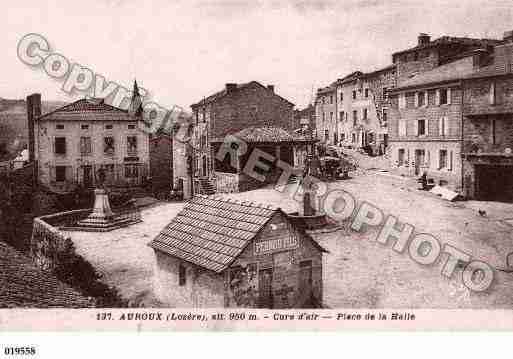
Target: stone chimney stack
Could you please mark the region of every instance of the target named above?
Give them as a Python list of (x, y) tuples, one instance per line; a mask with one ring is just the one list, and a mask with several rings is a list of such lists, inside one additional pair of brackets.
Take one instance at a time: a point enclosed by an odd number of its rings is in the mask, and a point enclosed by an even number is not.
[(423, 46), (429, 44), (431, 40), (431, 36), (425, 33), (420, 33), (418, 37), (418, 44), (419, 46)]
[(28, 142), (29, 162), (33, 162), (35, 159), (35, 136), (34, 123), (35, 119), (41, 116), (41, 94), (35, 93), (36, 94), (29, 95), (26, 100), (27, 110), (28, 132)]
[(269, 90), (274, 93), (274, 85), (267, 85), (268, 90)]
[(226, 86), (226, 91), (227, 93), (231, 93), (235, 91), (237, 88), (237, 84), (235, 83), (227, 83)]

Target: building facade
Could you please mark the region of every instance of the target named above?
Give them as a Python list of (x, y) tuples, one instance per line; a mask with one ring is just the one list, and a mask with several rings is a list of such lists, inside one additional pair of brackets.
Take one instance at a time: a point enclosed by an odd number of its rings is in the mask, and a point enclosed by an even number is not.
[(144, 185), (149, 175), (149, 134), (143, 121), (140, 99), (136, 85), (132, 104), (139, 103), (137, 108), (125, 110), (108, 105), (101, 99), (82, 99), (43, 115), (40, 114), (41, 98), (39, 94), (32, 95), (27, 98), (29, 129), (32, 122), (33, 131), (29, 133), (29, 158), (33, 158), (37, 164), (37, 179), (39, 184), (54, 192), (61, 193), (71, 192), (80, 187), (85, 189), (94, 187), (101, 183), (106, 186), (120, 189), (140, 186)]
[(315, 101), (315, 136), (320, 141), (327, 144), (333, 144), (338, 143), (338, 134), (336, 118), (337, 104), (336, 88), (333, 84), (324, 88), (318, 89)]
[(507, 32), (504, 37), (505, 43), (496, 47), (491, 57), (493, 61), (488, 65), (481, 68), (463, 80), (464, 99), (463, 114), (463, 177), (464, 193), (466, 197), (484, 200), (490, 200), (513, 201), (513, 32)]
[(151, 135), (149, 147), (150, 174), (152, 187), (152, 192), (155, 194), (169, 194), (173, 186), (173, 136), (162, 132), (152, 136)]
[(173, 307), (233, 307), (256, 308), (320, 308), (323, 302), (322, 285), (322, 257), (325, 250), (301, 229), (290, 221), (285, 213), (278, 209), (252, 203), (243, 203), (231, 200), (224, 200), (203, 196), (196, 196), (149, 245), (155, 250), (156, 261), (154, 273), (154, 290), (160, 302)]
[(223, 90), (216, 93), (191, 106), (193, 113), (194, 130), (192, 138), (193, 164), (193, 171), (197, 184), (194, 191), (210, 185), (207, 181), (215, 181), (218, 171), (221, 176), (223, 172), (215, 169), (215, 151), (212, 145), (213, 141), (220, 144), (227, 135), (232, 135), (249, 127), (258, 128), (280, 128), (290, 133), (294, 130), (294, 104), (275, 93), (273, 85), (264, 86), (256, 81), (242, 84), (227, 83)]

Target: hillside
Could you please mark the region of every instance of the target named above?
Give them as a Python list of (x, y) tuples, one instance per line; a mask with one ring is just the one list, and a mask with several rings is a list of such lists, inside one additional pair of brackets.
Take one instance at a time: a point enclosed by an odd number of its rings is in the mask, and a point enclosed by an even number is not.
[[(26, 100), (6, 99), (0, 98), (0, 161), (12, 158), (16, 156), (18, 151), (22, 149), (27, 144), (28, 134)], [(42, 106), (42, 113), (47, 113), (67, 104), (65, 102), (51, 101), (43, 101)]]

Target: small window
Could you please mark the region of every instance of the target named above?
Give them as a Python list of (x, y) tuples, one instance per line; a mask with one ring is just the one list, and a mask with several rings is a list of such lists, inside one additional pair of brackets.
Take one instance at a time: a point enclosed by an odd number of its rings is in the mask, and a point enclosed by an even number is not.
[(340, 101), (343, 101), (343, 94), (341, 91), (340, 96)]
[(369, 90), (367, 87), (364, 91), (364, 95), (366, 99), (367, 98), (369, 97)]
[(344, 120), (344, 111), (340, 111), (339, 114), (339, 120), (342, 121)]
[(387, 114), (387, 110), (388, 109), (384, 108), (382, 110), (382, 125), (385, 126), (387, 125), (387, 119), (388, 121)]
[(113, 128), (113, 125), (109, 124), (110, 125), (105, 125), (105, 129), (109, 130)]
[(441, 105), (448, 104), (448, 93), (447, 89), (440, 89), (440, 103)]
[(367, 120), (368, 116), (368, 109), (364, 108), (366, 109), (363, 109), (363, 119), (366, 120)]
[(81, 137), (80, 140), (80, 151), (81, 155), (90, 155), (92, 152), (92, 148), (91, 137)]
[(423, 119), (419, 120), (418, 121), (417, 136), (422, 136), (426, 135), (426, 121)]
[(448, 155), (447, 150), (440, 150), (439, 155), (439, 169), (444, 169), (448, 167)]
[(136, 128), (136, 125), (134, 124), (129, 124), (128, 127), (129, 130), (132, 130)]
[(358, 117), (358, 112), (355, 110), (353, 110), (353, 125), (355, 126), (357, 125)]
[(55, 178), (56, 182), (62, 182), (66, 181), (66, 166), (56, 166), (55, 169), (55, 173), (56, 177)]
[(104, 137), (104, 154), (111, 155), (113, 155), (115, 151), (114, 137)]
[(139, 173), (137, 164), (129, 164), (125, 165), (125, 178), (137, 178)]
[(60, 124), (57, 124), (56, 127), (57, 130), (63, 130), (64, 129), (64, 125)]
[(82, 130), (88, 130), (89, 129), (89, 125), (85, 124), (82, 124), (81, 127)]
[(128, 136), (127, 139), (127, 151), (130, 155), (131, 154), (137, 153), (137, 137), (135, 136)]
[(330, 104), (333, 104), (333, 97), (334, 96), (330, 95)]
[(179, 286), (182, 286), (186, 285), (186, 268), (183, 264), (179, 264)]
[(398, 166), (403, 166), (405, 163), (405, 149), (399, 149), (398, 152)]
[(382, 96), (383, 100), (388, 100), (388, 91), (387, 87), (383, 87), (383, 92)]
[(55, 154), (64, 155), (66, 154), (66, 138), (64, 137), (56, 137), (55, 140)]
[(356, 99), (357, 95), (357, 94), (356, 90), (353, 90), (352, 93), (352, 98), (355, 99)]
[(424, 92), (420, 92), (417, 94), (418, 98), (418, 107), (422, 107), (426, 105), (426, 93)]

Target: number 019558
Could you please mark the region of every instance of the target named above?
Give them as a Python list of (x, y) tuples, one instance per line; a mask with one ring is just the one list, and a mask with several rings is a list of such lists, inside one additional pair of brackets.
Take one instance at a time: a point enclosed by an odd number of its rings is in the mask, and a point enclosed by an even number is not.
[(31, 356), (36, 354), (36, 348), (31, 346), (21, 347), (5, 347), (4, 350), (4, 354), (7, 356)]

